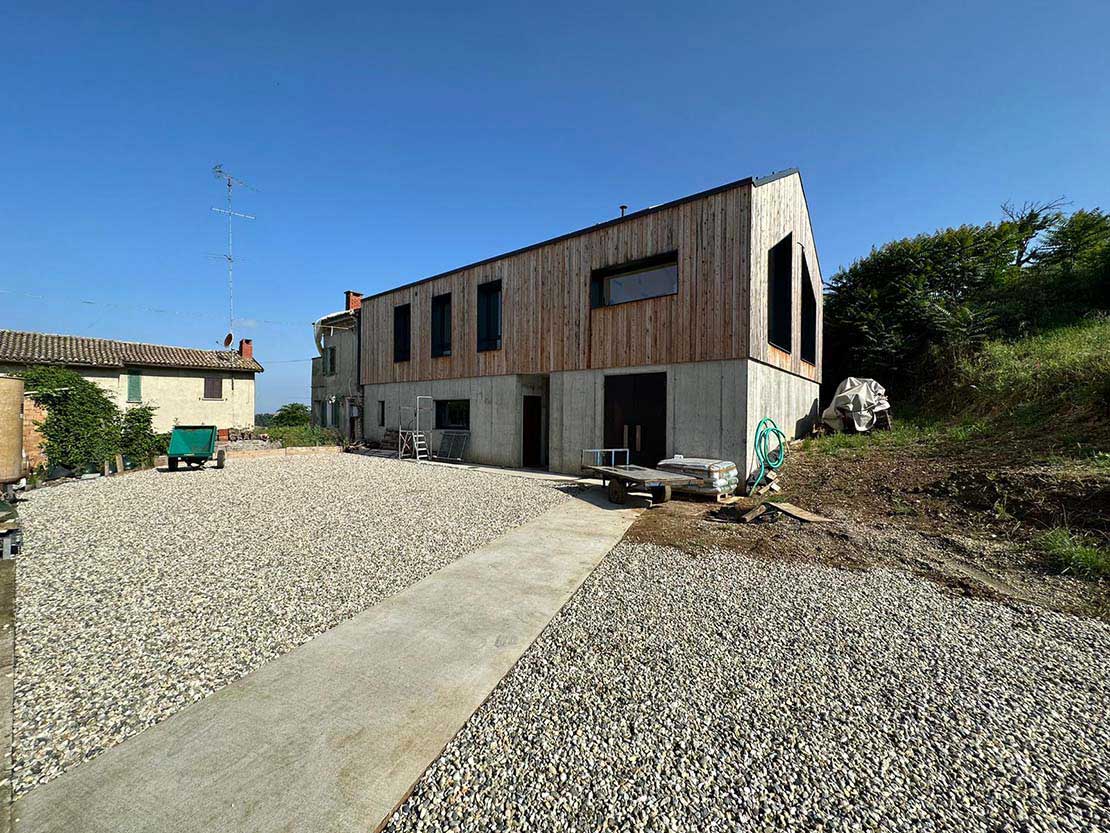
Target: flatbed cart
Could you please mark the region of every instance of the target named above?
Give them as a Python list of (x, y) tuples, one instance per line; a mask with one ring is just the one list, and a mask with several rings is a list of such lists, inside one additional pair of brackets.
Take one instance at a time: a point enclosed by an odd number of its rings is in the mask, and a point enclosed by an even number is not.
[(191, 468), (200, 468), (209, 460), (215, 457), (217, 468), (222, 469), (225, 463), (225, 450), (216, 451), (217, 431), (216, 426), (174, 426), (167, 452), (168, 467), (170, 471), (176, 471), (180, 462), (184, 462)]
[(600, 478), (607, 491), (609, 501), (616, 504), (625, 504), (629, 491), (644, 491), (650, 493), (653, 503), (662, 503), (670, 500), (673, 486), (697, 482), (697, 478), (685, 475), (629, 464), (629, 449), (583, 449), (582, 471)]

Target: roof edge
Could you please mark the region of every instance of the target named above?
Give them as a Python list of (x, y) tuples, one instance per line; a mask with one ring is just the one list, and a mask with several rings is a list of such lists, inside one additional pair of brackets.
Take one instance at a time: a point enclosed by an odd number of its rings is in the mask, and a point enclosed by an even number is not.
[(363, 303), (403, 290), (412, 288), (466, 270), (475, 268), (517, 255), (628, 221), (672, 208), (682, 204), (748, 185), (756, 187), (800, 172), (798, 168), (794, 167), (759, 178), (749, 177), (736, 180), (625, 215), (585, 227), (493, 256), (387, 289), (373, 294), (362, 296)]

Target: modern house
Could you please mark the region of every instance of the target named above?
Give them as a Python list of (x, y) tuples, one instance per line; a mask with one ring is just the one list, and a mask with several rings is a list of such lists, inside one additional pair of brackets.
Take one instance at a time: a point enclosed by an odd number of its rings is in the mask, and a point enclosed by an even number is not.
[(435, 450), (444, 430), (470, 432), (465, 458), (480, 462), (578, 472), (584, 448), (628, 447), (633, 461), (649, 465), (674, 454), (729, 458), (745, 470), (753, 468), (752, 436), (759, 419), (770, 415), (790, 437), (807, 429), (816, 417), (821, 370), (822, 280), (800, 173), (793, 169), (762, 178), (747, 178), (360, 299), (360, 379), (365, 407), (364, 435), (373, 441), (410, 420), (418, 395), (432, 397), (422, 420)]
[(104, 389), (122, 410), (140, 404), (155, 406), (153, 425), (156, 432), (168, 432), (176, 424), (203, 424), (226, 428), (248, 428), (254, 425), (255, 404), (254, 375), (264, 370), (254, 358), (252, 340), (242, 339), (237, 350), (209, 350), (54, 334), (0, 330), (0, 373), (12, 374), (32, 365), (61, 365), (72, 369)]
[(361, 388), (359, 381), (360, 308), (361, 294), (349, 290), (345, 294), (345, 308), (318, 319), (314, 324), (314, 333), (319, 356), (312, 360), (311, 376), (312, 425), (335, 429), (346, 442), (362, 437)]

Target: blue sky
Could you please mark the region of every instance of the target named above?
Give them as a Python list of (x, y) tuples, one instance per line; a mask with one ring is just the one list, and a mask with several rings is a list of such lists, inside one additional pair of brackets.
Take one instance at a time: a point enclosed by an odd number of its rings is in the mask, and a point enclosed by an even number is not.
[(613, 217), (620, 202), (639, 209), (739, 178), (794, 166), (802, 169), (825, 277), (885, 241), (939, 227), (996, 218), (1001, 201), (1067, 197), (1077, 206), (1106, 206), (1110, 178), (1110, 4), (1101, 2), (911, 4), (869, 3), (659, 4), (643, 2), (576, 8), (557, 4), (293, 4), (20, 4), (0, 17), (4, 85), (0, 108), (0, 327), (215, 347), (226, 331), (226, 281), (222, 262), (205, 256), (224, 248), (224, 226), (211, 210), (224, 196), (209, 170), (218, 162), (258, 188), (243, 193), (236, 207), (259, 217), (237, 228), (236, 336), (252, 337), (266, 372), (258, 379), (258, 409), (307, 400), (312, 319), (341, 307), (343, 290), (377, 291)]

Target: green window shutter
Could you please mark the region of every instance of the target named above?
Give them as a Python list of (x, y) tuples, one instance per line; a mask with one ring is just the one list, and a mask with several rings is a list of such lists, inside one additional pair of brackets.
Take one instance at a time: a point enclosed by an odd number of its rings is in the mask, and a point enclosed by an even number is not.
[(130, 370), (128, 377), (128, 387), (127, 398), (128, 402), (142, 402), (141, 375), (137, 370)]

